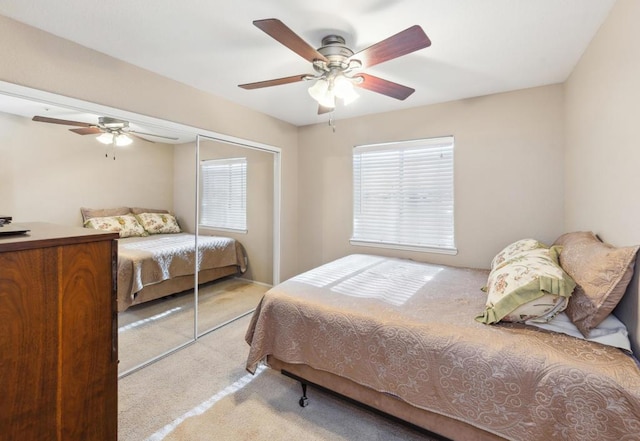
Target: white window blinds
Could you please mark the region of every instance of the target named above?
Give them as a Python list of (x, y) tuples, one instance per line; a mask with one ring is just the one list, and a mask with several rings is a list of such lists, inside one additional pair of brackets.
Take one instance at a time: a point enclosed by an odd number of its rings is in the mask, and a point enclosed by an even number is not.
[(201, 168), (200, 225), (214, 228), (246, 231), (246, 186), (247, 164), (246, 158), (229, 158), (231, 159), (210, 160), (202, 161)]
[(404, 249), (415, 249), (449, 253), (455, 253), (454, 228), (453, 154), (454, 140), (452, 136), (394, 143), (358, 146), (353, 151), (354, 200), (352, 244), (383, 246)]

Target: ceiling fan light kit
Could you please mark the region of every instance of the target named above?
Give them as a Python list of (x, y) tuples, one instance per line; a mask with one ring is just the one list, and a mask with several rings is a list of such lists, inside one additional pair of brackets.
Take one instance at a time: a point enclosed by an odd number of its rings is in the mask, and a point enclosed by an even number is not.
[(103, 144), (108, 145), (112, 143), (113, 141), (113, 135), (110, 133), (102, 133), (102, 134), (96, 137), (96, 140)]
[(324, 56), (327, 61), (320, 59), (314, 59), (312, 65), (319, 75), (309, 78), (317, 81), (308, 90), (310, 95), (323, 107), (330, 109), (335, 108), (335, 98), (341, 99), (345, 105), (355, 101), (359, 96), (354, 89), (354, 83), (355, 79), (347, 74), (353, 70), (361, 67), (361, 63), (357, 60), (348, 60), (354, 54), (350, 49), (345, 46), (345, 41), (341, 36), (335, 35), (330, 35), (322, 38), (322, 47), (317, 51)]
[(125, 134), (119, 134), (121, 135), (114, 136), (116, 146), (126, 146), (131, 145), (133, 141), (130, 137)]
[(334, 90), (336, 97), (340, 98), (346, 106), (360, 97), (354, 89), (354, 80), (356, 84), (361, 77), (349, 78), (343, 75), (336, 77), (334, 81)]
[(410, 53), (429, 46), (431, 42), (419, 25), (414, 25), (357, 53), (346, 47), (344, 38), (338, 35), (328, 35), (322, 39), (322, 46), (316, 50), (278, 19), (254, 20), (254, 25), (285, 46), (312, 63), (317, 75), (296, 75), (288, 77), (239, 85), (239, 87), (249, 90), (308, 80), (315, 82), (308, 90), (310, 96), (319, 103), (319, 114), (334, 110), (337, 97), (346, 105), (356, 100), (359, 95), (354, 91), (355, 86), (401, 100), (405, 99), (416, 90), (378, 77), (359, 72), (359, 69), (366, 68)]
[(341, 99), (343, 104), (347, 105), (356, 100), (359, 96), (354, 89), (353, 80), (340, 73), (336, 75), (318, 78), (315, 83), (308, 90), (310, 96), (316, 100), (320, 106), (330, 109), (334, 109), (336, 98)]
[(133, 141), (124, 131), (129, 129), (129, 123), (130, 122), (108, 117), (99, 117), (99, 122), (98, 126), (103, 133), (95, 139), (105, 145), (114, 145), (120, 147), (131, 145)]
[(115, 131), (116, 132), (107, 132), (103, 133), (96, 138), (96, 140), (103, 144), (108, 145), (114, 144), (119, 147), (127, 146), (132, 144), (133, 140), (128, 136), (126, 134)]

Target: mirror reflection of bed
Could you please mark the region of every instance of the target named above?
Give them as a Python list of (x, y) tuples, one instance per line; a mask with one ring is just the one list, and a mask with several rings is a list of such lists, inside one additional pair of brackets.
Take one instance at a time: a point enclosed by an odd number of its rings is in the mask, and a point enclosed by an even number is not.
[[(117, 268), (117, 296), (119, 348), (121, 362), (119, 368), (124, 374), (147, 360), (178, 346), (194, 334), (194, 295), (196, 259), (199, 267), (198, 277), (200, 305), (197, 315), (215, 326), (219, 326), (253, 309), (258, 301), (254, 290), (240, 288), (254, 286), (253, 282), (243, 278), (247, 271), (248, 257), (243, 246), (238, 240), (224, 236), (200, 235), (196, 236), (183, 229), (175, 216), (167, 209), (132, 207), (118, 207), (106, 209), (81, 209), (85, 227), (100, 229), (119, 229)], [(212, 283), (223, 279), (234, 281), (221, 285)]]
[[(195, 333), (202, 335), (247, 314), (256, 307), (262, 295), (273, 283), (273, 154), (211, 139), (199, 138), (194, 148), (178, 148), (174, 150), (174, 209), (176, 213), (188, 213), (201, 212), (206, 202), (207, 192), (199, 191), (197, 200), (191, 196), (196, 193), (196, 184), (202, 190), (203, 172), (200, 167), (198, 180), (193, 179), (196, 151), (199, 165), (239, 158), (246, 160), (246, 174), (244, 183), (246, 223), (241, 229), (225, 228), (221, 229), (207, 221), (202, 213), (198, 218), (185, 216), (180, 221), (180, 234), (170, 230), (166, 234), (161, 230), (146, 237), (120, 239), (118, 265), (118, 288), (120, 372), (127, 373), (146, 361), (182, 345), (186, 337), (194, 333), (194, 319), (197, 315)], [(142, 221), (144, 216), (172, 216), (172, 211), (164, 209), (145, 209), (132, 207), (131, 211)], [(198, 267), (197, 295), (194, 288), (195, 258), (186, 251), (194, 247), (197, 229)], [(197, 314), (194, 310), (194, 298), (197, 298)]]
[[(165, 352), (167, 347), (177, 347), (193, 335), (194, 305), (193, 301), (194, 291), (192, 289), (131, 307), (118, 314), (118, 328), (120, 360), (120, 371), (125, 372)], [(199, 316), (213, 327), (221, 326), (242, 316), (255, 308), (263, 294), (268, 288), (264, 285), (230, 276), (221, 279), (203, 284), (199, 286)]]
[[(0, 94), (0, 132), (4, 134), (0, 149), (4, 164), (11, 164), (11, 168), (2, 167), (4, 178), (0, 193), (3, 205), (16, 222), (38, 221), (77, 226), (84, 224), (80, 208), (149, 207), (166, 211), (175, 216), (183, 232), (193, 235), (197, 230), (196, 207), (197, 133), (176, 131), (174, 127), (130, 125), (143, 132), (155, 132), (178, 137), (176, 141), (150, 138), (146, 140), (134, 137), (130, 146), (108, 148), (96, 141), (96, 134), (83, 136), (68, 130), (74, 127), (33, 121), (34, 115), (77, 121), (98, 119), (99, 114), (87, 113)], [(232, 237), (241, 244), (247, 255), (245, 272), (237, 270), (202, 275), (198, 292), (198, 308), (195, 307), (194, 272), (181, 276), (183, 280), (165, 292), (142, 294), (140, 304), (123, 304), (119, 313), (119, 374), (126, 374), (194, 340), (196, 335), (210, 331), (254, 309), (260, 296), (273, 282), (273, 242), (273, 206), (273, 181), (274, 155), (239, 146), (208, 140), (202, 152), (210, 158), (219, 154), (213, 150), (225, 150), (227, 155), (262, 154), (260, 166), (249, 161), (247, 208), (247, 233), (237, 233), (205, 228), (198, 235)], [(251, 201), (259, 202), (254, 208)]]

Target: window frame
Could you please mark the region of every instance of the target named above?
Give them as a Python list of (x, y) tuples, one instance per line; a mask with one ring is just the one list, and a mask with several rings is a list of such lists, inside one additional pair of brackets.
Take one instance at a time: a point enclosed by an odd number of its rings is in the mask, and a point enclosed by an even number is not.
[[(198, 226), (202, 228), (246, 234), (248, 232), (247, 223), (247, 184), (248, 162), (246, 157), (239, 157), (235, 158), (229, 158), (209, 159), (200, 161), (200, 179), (198, 221)], [(208, 166), (214, 167), (226, 166), (229, 174), (227, 184), (229, 186), (233, 185), (232, 167), (241, 165), (240, 177), (241, 179), (241, 190), (231, 189), (225, 194), (226, 200), (221, 202), (227, 205), (228, 209), (230, 200), (236, 200), (233, 196), (241, 200), (240, 209), (234, 208), (225, 212), (226, 220), (218, 224), (210, 223), (204, 223), (209, 220), (204, 218), (209, 214), (204, 204), (210, 190), (207, 187), (208, 172), (204, 169)], [(242, 209), (242, 221), (239, 225), (229, 221), (229, 215), (236, 216)]]
[[(455, 141), (453, 135), (446, 136), (385, 143), (360, 145), (353, 148), (352, 157), (353, 185), (352, 224), (351, 245), (453, 255), (457, 254), (455, 239), (454, 151)], [(439, 196), (450, 195), (450, 199), (446, 197), (438, 200), (444, 201), (436, 204), (447, 208), (438, 207), (437, 213), (441, 215), (445, 215), (447, 223), (444, 228), (438, 228), (438, 232), (447, 230), (449, 234), (442, 234), (439, 242), (409, 242), (405, 240), (410, 233), (408, 228), (418, 228), (417, 221), (411, 221), (403, 227), (399, 222), (376, 238), (370, 235), (372, 229), (377, 229), (376, 225), (383, 229), (387, 228), (383, 222), (375, 223), (375, 214), (368, 220), (366, 215), (364, 222), (372, 222), (362, 227), (363, 218), (357, 211), (363, 212), (363, 204), (364, 198), (361, 187), (363, 169), (362, 157), (369, 153), (375, 153), (394, 152), (398, 153), (398, 168), (391, 172), (399, 175), (389, 179), (398, 179), (393, 183), (398, 185), (396, 193), (398, 197), (392, 200), (400, 212), (408, 210), (416, 216), (420, 216), (420, 211), (428, 209), (429, 201), (419, 205), (407, 201), (406, 192), (407, 188), (414, 188), (413, 184), (401, 183), (408, 180), (404, 173), (405, 153), (410, 151), (417, 152), (421, 150), (425, 151), (424, 155), (428, 155), (430, 149), (439, 149), (441, 154), (450, 153), (448, 161), (450, 166), (443, 174), (430, 182), (426, 181), (421, 184), (431, 185), (435, 183), (442, 184), (444, 179), (448, 181), (448, 185), (443, 192), (438, 192)], [(393, 241), (388, 238), (382, 238), (382, 234), (393, 234), (394, 228), (397, 235)], [(428, 160), (421, 165), (427, 164), (431, 170), (437, 169), (435, 164)], [(386, 165), (369, 167), (380, 172)], [(376, 205), (374, 198), (369, 210)], [(378, 195), (378, 205), (381, 197)], [(411, 211), (411, 206), (417, 210)], [(394, 168), (389, 165), (389, 169)]]

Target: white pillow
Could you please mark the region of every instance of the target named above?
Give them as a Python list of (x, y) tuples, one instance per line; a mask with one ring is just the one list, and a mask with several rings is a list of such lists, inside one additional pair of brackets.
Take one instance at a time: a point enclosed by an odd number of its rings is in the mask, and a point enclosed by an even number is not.
[(626, 326), (615, 316), (611, 314), (590, 332), (590, 337), (586, 339), (583, 335), (563, 311), (547, 323), (540, 323), (529, 321), (524, 323), (540, 328), (562, 333), (578, 338), (620, 348), (625, 350), (631, 353), (631, 347)]

